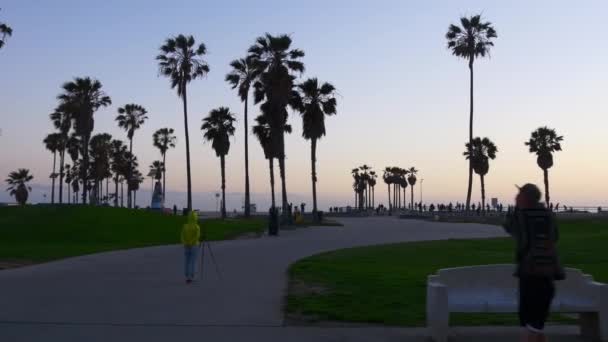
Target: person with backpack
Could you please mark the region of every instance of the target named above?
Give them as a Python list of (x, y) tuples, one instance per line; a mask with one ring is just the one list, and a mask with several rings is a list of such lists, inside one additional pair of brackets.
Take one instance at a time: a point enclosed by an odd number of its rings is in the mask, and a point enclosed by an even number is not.
[(555, 293), (554, 280), (564, 280), (565, 274), (559, 262), (556, 246), (559, 236), (556, 221), (554, 214), (541, 203), (541, 192), (535, 184), (526, 184), (519, 188), (514, 209), (507, 216), (504, 228), (516, 241), (516, 261), (517, 267), (514, 275), (519, 278), (519, 308), (518, 312), (521, 326), (525, 328), (522, 341), (541, 342), (548, 341), (543, 331)]
[(188, 214), (187, 223), (183, 225), (181, 232), (181, 241), (184, 246), (184, 257), (185, 255), (184, 268), (186, 283), (189, 284), (194, 280), (196, 262), (197, 252), (199, 248), (199, 241), (201, 236), (201, 232), (196, 212), (190, 211)]

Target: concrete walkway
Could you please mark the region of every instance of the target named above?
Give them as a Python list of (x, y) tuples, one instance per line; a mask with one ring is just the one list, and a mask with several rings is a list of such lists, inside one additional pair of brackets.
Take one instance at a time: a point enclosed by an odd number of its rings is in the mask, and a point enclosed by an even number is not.
[(0, 341), (36, 341), (40, 340), (61, 341), (99, 340), (126, 341), (163, 341), (176, 336), (207, 336), (206, 341), (305, 340), (328, 341), (365, 340), (388, 341), (400, 340), (409, 335), (412, 341), (423, 341), (424, 332), (419, 329), (323, 328), (283, 327), (283, 300), (287, 283), (286, 270), (290, 264), (304, 257), (325, 251), (357, 246), (397, 242), (457, 238), (476, 238), (504, 236), (497, 227), (466, 224), (446, 224), (381, 217), (340, 219), (345, 227), (322, 227), (283, 232), (280, 237), (218, 242), (211, 245), (222, 272), (222, 280), (217, 277), (210, 264), (206, 265), (203, 281), (191, 286), (184, 285), (182, 275), (182, 249), (178, 246), (165, 246), (104, 253), (0, 272)]

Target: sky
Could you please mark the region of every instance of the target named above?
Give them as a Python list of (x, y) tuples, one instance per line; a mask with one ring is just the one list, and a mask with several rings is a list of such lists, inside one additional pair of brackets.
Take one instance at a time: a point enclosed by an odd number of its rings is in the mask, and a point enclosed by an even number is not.
[[(106, 132), (126, 141), (126, 133), (118, 128), (114, 120), (117, 108), (132, 102), (146, 107), (149, 119), (134, 135), (134, 150), (146, 175), (148, 165), (161, 156), (152, 145), (152, 132), (163, 127), (174, 127), (178, 140), (177, 148), (167, 152), (167, 204), (184, 205), (186, 181), (183, 115), (180, 101), (167, 79), (159, 76), (155, 57), (164, 40), (179, 33), (190, 34), (208, 47), (209, 75), (189, 85), (189, 116), (194, 208), (215, 209), (215, 194), (220, 186), (220, 163), (209, 143), (202, 142), (201, 120), (211, 109), (226, 105), (237, 116), (237, 128), (226, 163), (228, 209), (241, 208), (244, 188), (243, 104), (224, 79), (231, 60), (245, 56), (248, 47), (264, 32), (290, 34), (294, 48), (304, 49), (306, 70), (300, 80), (315, 76), (337, 87), (338, 115), (326, 118), (327, 135), (317, 144), (319, 207), (354, 205), (350, 169), (366, 163), (379, 172), (386, 166), (415, 167), (420, 170), (414, 194), (417, 202), (422, 192), (424, 202), (453, 202), (465, 200), (468, 168), (462, 154), (468, 136), (469, 76), (466, 62), (451, 55), (444, 37), (449, 25), (463, 16), (481, 13), (499, 32), (490, 57), (475, 62), (475, 136), (489, 136), (500, 149), (486, 178), (487, 198), (496, 197), (507, 203), (513, 199), (516, 184), (531, 182), (542, 185), (542, 173), (524, 144), (533, 130), (546, 124), (564, 136), (563, 151), (555, 154), (555, 165), (550, 171), (552, 201), (568, 205), (607, 205), (608, 182), (604, 178), (608, 172), (606, 128), (608, 124), (608, 48), (605, 23), (608, 1), (533, 1), (289, 1), (76, 1), (3, 0), (0, 18), (15, 31), (0, 53), (0, 176), (18, 168), (29, 168), (35, 176), (32, 201), (48, 200), (52, 157), (41, 141), (53, 129), (47, 115), (55, 108), (61, 84), (75, 77), (88, 76), (99, 79), (114, 104), (95, 113), (95, 133)], [(311, 205), (310, 142), (302, 139), (301, 116), (290, 112), (293, 133), (286, 138), (287, 187), (291, 202)], [(256, 139), (249, 134), (252, 202), (265, 209), (269, 202), (268, 164)], [(380, 182), (376, 190), (376, 204), (387, 203), (386, 186)], [(149, 205), (150, 194), (143, 191), (138, 196), (139, 206)], [(479, 180), (474, 180), (473, 201), (480, 201)], [(251, 105), (250, 123), (260, 110)], [(7, 192), (1, 191), (0, 201), (11, 201)], [(148, 179), (142, 188), (150, 188)]]

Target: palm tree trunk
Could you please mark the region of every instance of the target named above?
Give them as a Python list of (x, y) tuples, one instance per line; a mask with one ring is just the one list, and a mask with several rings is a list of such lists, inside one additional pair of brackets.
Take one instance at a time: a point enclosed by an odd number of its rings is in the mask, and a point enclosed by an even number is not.
[(136, 208), (137, 207), (136, 202), (136, 198), (137, 190), (134, 190), (133, 193), (133, 208)]
[(55, 182), (56, 158), (56, 151), (54, 151), (53, 156), (53, 170), (51, 175), (52, 179), (51, 203), (54, 204), (55, 200)]
[(482, 204), (482, 212), (486, 213), (485, 200), (485, 186), (484, 175), (480, 175), (481, 190)]
[(390, 184), (387, 184), (388, 188), (388, 202), (389, 210), (391, 210), (392, 209), (391, 198)]
[(115, 188), (114, 207), (118, 207), (118, 174), (114, 179), (115, 184)]
[(64, 164), (65, 148), (65, 144), (63, 144), (62, 149), (60, 152), (60, 169), (59, 178), (59, 203), (62, 204), (63, 202), (63, 182), (64, 176), (63, 178), (64, 170)]
[(317, 142), (315, 138), (311, 138), (311, 167), (312, 171), (311, 175), (312, 179), (312, 183), (313, 205), (313, 220), (316, 221), (317, 219), (317, 202), (316, 183), (317, 179), (316, 172), (316, 144)]
[(274, 164), (273, 162), (274, 158), (268, 158), (269, 162), (270, 181), (271, 191), (272, 205), (273, 211), (276, 206), (275, 197), (275, 190), (274, 186), (275, 182), (274, 177)]
[(163, 153), (163, 184), (162, 203), (162, 207), (164, 207), (165, 199), (166, 181), (166, 153)]
[(280, 175), (281, 179), (282, 193), (282, 198), (283, 214), (287, 216), (288, 216), (288, 204), (286, 186), (285, 173), (285, 169), (284, 156), (278, 158), (279, 160)]
[(88, 150), (89, 140), (90, 136), (88, 134), (83, 137), (83, 162), (81, 174), (81, 178), (83, 183), (82, 196), (82, 204), (87, 205), (87, 198), (88, 176), (88, 166), (89, 162), (88, 157)]
[(189, 137), (188, 125), (187, 106), (187, 98), (186, 85), (184, 82), (183, 87), (183, 97), (182, 95), (183, 103), (184, 118), (185, 134), (186, 152), (187, 174), (187, 209), (189, 213), (192, 209), (192, 194), (191, 173), (190, 160)]
[(246, 218), (250, 217), (250, 186), (249, 182), (248, 153), (248, 95), (244, 102), (244, 127), (245, 149), (245, 205), (244, 214)]
[[(469, 144), (473, 145), (472, 144), (473, 136), (473, 124), (474, 102), (474, 88), (473, 57), (470, 57), (469, 67), (470, 71), (470, 107), (469, 130)], [(473, 168), (472, 159), (469, 159), (469, 165), (468, 184), (466, 204), (466, 210), (468, 211), (470, 207), (471, 195), (472, 194)]]
[(122, 209), (124, 206), (124, 181), (121, 181), (120, 184), (121, 191), (120, 200), (121, 204), (120, 205)]
[(106, 180), (106, 198), (105, 203), (108, 204), (109, 204), (109, 183), (110, 177), (107, 177)]
[[(134, 157), (132, 153), (132, 139), (131, 137), (130, 142), (129, 152), (131, 156), (131, 158), (129, 162), (129, 169), (127, 177), (127, 184), (130, 184), (132, 176), (132, 162)], [(132, 190), (128, 189), (127, 196), (127, 205), (128, 209), (133, 207), (132, 198)]]
[(226, 208), (225, 187), (225, 158), (222, 154), (220, 157), (221, 169), (221, 182), (222, 196), (222, 200), (221, 211), (222, 219), (226, 219)]
[(411, 185), (411, 194), (410, 209), (413, 210), (414, 208), (414, 201), (413, 203), (414, 195), (413, 197), (414, 191), (414, 185)]
[(545, 198), (546, 206), (549, 207), (550, 200), (549, 185), (549, 180), (548, 169), (543, 169), (544, 180), (545, 190)]

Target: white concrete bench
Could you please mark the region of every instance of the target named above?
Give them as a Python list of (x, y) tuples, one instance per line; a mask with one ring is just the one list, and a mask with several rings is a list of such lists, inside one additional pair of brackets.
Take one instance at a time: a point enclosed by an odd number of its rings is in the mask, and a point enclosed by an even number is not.
[[(447, 342), (449, 322), (449, 316), (451, 312), (467, 313), (516, 313), (518, 309), (518, 283), (517, 278), (513, 277), (514, 265), (508, 264), (500, 264), (440, 269), (437, 274), (428, 276), (426, 305), (427, 325), (431, 338), (437, 342)], [(580, 270), (567, 268), (567, 280), (556, 282), (556, 294), (551, 307), (551, 312), (568, 313), (579, 313), (580, 320), (581, 335), (594, 340), (608, 341), (608, 284), (596, 283), (590, 275), (583, 274)]]

